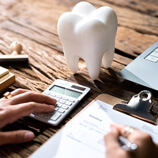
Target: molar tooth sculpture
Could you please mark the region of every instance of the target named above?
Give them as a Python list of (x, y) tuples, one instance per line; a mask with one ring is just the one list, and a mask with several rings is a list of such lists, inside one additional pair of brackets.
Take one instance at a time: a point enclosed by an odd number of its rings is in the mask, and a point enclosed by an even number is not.
[(117, 29), (117, 17), (113, 9), (109, 7), (102, 7), (97, 10), (94, 6), (87, 2), (80, 2), (73, 8), (72, 12), (67, 12), (61, 15), (59, 19), (57, 29), (58, 27), (58, 32), (60, 40), (62, 44), (64, 53), (68, 67), (74, 73), (76, 73), (78, 68), (78, 62), (80, 57), (84, 59), (87, 65), (88, 71), (90, 76), (93, 80), (98, 78), (100, 72), (101, 62), (105, 68), (109, 68), (113, 60), (115, 41), (115, 37)]

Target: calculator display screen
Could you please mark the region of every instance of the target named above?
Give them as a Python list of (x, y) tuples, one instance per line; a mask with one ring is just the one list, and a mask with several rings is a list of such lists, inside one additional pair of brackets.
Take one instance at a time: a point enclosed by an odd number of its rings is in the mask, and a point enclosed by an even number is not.
[(71, 90), (70, 89), (66, 89), (66, 88), (54, 85), (54, 86), (49, 89), (51, 91), (52, 91), (62, 94), (75, 98), (78, 98), (82, 93)]

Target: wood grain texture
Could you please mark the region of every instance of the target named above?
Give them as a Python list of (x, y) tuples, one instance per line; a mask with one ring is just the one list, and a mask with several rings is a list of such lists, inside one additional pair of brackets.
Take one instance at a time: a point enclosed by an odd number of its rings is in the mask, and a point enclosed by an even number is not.
[[(76, 3), (80, 2), (80, 0), (4, 0), (0, 0), (0, 54), (9, 54), (9, 45), (14, 41), (18, 41), (22, 43), (23, 47), (23, 52), (29, 54), (29, 63), (26, 67), (11, 65), (6, 66), (10, 71), (16, 75), (16, 83), (7, 90), (11, 90), (19, 87), (41, 92), (47, 88), (52, 82), (58, 78), (68, 80), (85, 85), (91, 88), (91, 92), (88, 94), (87, 98), (82, 101), (62, 123), (59, 127), (52, 127), (43, 123), (38, 122), (26, 117), (10, 125), (6, 126), (3, 130), (29, 129), (36, 133), (37, 137), (32, 142), (23, 144), (10, 145), (0, 146), (0, 157), (17, 158), (23, 158), (27, 157), (40, 147), (47, 140), (59, 130), (75, 115), (89, 103), (94, 98), (101, 93), (105, 93), (127, 100), (135, 93), (137, 93), (144, 88), (143, 87), (127, 82), (122, 83), (116, 74), (127, 65), (135, 58), (158, 40), (158, 11), (157, 9), (158, 1), (154, 0), (86, 0), (91, 3), (97, 8), (103, 6), (110, 6), (115, 10), (118, 18), (118, 27), (115, 44), (115, 53), (113, 63), (109, 69), (101, 68), (101, 72), (98, 80), (92, 81), (89, 77), (85, 62), (81, 58), (79, 65), (78, 73), (74, 75), (68, 68), (65, 61), (61, 44), (57, 32), (57, 21), (63, 12), (70, 11)], [(157, 96), (157, 92), (152, 91), (154, 96)]]

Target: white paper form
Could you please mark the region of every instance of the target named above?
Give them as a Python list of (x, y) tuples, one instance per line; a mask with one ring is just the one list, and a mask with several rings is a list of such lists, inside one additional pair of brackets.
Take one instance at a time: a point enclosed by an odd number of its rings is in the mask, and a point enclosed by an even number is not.
[(113, 110), (113, 107), (110, 105), (101, 101), (98, 100), (93, 103), (85, 110), (83, 111), (79, 114), (69, 123), (64, 127), (60, 141), (58, 150), (56, 155), (55, 158), (85, 158), (89, 157), (94, 158), (105, 158), (105, 153), (104, 136), (110, 129), (110, 124), (114, 122), (116, 123), (128, 125), (139, 129), (145, 132), (146, 132), (150, 133), (155, 143), (158, 143), (158, 126), (153, 125), (132, 117), (117, 111)]

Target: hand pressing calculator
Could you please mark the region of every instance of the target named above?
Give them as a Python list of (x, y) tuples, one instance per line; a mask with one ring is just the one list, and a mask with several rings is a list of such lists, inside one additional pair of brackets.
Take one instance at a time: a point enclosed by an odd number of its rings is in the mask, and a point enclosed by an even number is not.
[(44, 94), (56, 99), (57, 100), (57, 104), (55, 108), (55, 111), (51, 113), (46, 113), (32, 114), (29, 116), (40, 121), (53, 125), (53, 126), (57, 126), (70, 112), (82, 99), (90, 90), (88, 87), (76, 84), (66, 81), (59, 79), (57, 79), (54, 83), (49, 86), (43, 93)]

